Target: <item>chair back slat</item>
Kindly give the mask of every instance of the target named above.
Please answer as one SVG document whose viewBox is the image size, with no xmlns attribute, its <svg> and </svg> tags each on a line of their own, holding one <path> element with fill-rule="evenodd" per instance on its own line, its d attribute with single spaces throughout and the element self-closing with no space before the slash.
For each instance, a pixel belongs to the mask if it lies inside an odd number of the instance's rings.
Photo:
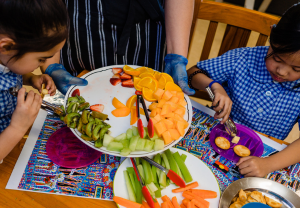
<svg viewBox="0 0 300 208">
<path fill-rule="evenodd" d="M 268 38 L 268 36 L 266 35 L 260 34 L 257 41 L 256 46 L 264 46 L 265 45 Z"/>
<path fill-rule="evenodd" d="M 212 44 L 214 39 L 218 24 L 219 23 L 215 22 L 211 21 L 209 25 L 208 32 L 207 30 L 206 38 L 204 44 L 202 53 L 200 59 L 200 61 L 208 59 L 210 51 L 211 51 Z"/>
</svg>

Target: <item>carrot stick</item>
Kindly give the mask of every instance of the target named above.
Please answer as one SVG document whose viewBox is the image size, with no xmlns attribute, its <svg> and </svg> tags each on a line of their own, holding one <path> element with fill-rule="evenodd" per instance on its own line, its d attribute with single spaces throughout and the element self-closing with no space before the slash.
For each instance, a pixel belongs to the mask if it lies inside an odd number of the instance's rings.
<svg viewBox="0 0 300 208">
<path fill-rule="evenodd" d="M 198 187 L 199 185 L 197 181 L 196 181 L 194 182 L 193 182 L 189 184 L 187 184 L 185 188 L 177 188 L 172 190 L 173 193 L 183 192 L 190 189 Z"/>
<path fill-rule="evenodd" d="M 190 202 L 187 203 L 187 208 L 192 208 L 192 203 Z"/>
<path fill-rule="evenodd" d="M 176 196 L 175 195 L 172 199 L 172 203 L 175 208 L 180 208 L 180 206 L 177 200 Z"/>
<path fill-rule="evenodd" d="M 203 199 L 203 198 L 192 193 L 187 191 L 183 192 L 182 196 L 190 200 L 195 199 L 200 203 L 204 205 L 205 207 L 209 207 L 209 202 Z M 198 206 L 197 203 L 196 205 Z"/>
<path fill-rule="evenodd" d="M 161 207 L 157 200 L 154 202 L 155 208 L 161 208 Z"/>
<path fill-rule="evenodd" d="M 161 208 L 169 208 L 168 203 L 166 202 L 164 202 L 160 205 L 162 205 Z"/>
<path fill-rule="evenodd" d="M 191 192 L 192 193 L 205 199 L 208 198 L 216 198 L 217 196 L 217 192 L 209 190 L 193 189 L 190 190 Z"/>
<path fill-rule="evenodd" d="M 209 203 L 208 205 L 203 203 L 196 199 L 192 199 L 191 202 L 193 202 L 197 207 L 202 208 L 209 208 Z"/>
<path fill-rule="evenodd" d="M 114 201 L 118 204 L 128 208 L 141 208 L 142 204 L 137 203 L 121 197 L 115 196 L 113 197 L 113 201 Z"/>
<path fill-rule="evenodd" d="M 186 207 L 187 205 L 187 203 L 191 201 L 190 200 L 185 198 L 185 200 L 184 198 L 182 202 Z"/>
<path fill-rule="evenodd" d="M 146 208 L 150 208 L 150 207 L 147 202 L 143 201 L 142 200 L 142 205 Z"/>
<path fill-rule="evenodd" d="M 167 203 L 170 208 L 174 208 L 174 207 L 170 199 L 167 195 L 165 195 L 160 198 L 165 202 L 167 202 Z"/>
<path fill-rule="evenodd" d="M 179 206 L 182 208 L 187 208 L 183 203 Z"/>
</svg>

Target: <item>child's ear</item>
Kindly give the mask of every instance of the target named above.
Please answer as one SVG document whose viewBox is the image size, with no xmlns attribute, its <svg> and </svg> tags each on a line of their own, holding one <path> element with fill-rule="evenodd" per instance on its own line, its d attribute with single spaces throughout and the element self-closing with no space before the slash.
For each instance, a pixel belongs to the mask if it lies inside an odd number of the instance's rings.
<svg viewBox="0 0 300 208">
<path fill-rule="evenodd" d="M 0 53 L 4 55 L 10 55 L 8 54 L 12 53 L 12 48 L 15 44 L 15 43 L 11 38 L 5 37 L 6 38 L 1 38 L 0 41 Z"/>
</svg>

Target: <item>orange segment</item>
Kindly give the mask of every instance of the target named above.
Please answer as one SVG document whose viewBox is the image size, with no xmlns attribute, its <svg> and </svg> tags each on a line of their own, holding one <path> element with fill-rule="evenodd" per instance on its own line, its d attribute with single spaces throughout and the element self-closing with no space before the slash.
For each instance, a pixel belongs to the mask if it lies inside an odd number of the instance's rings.
<svg viewBox="0 0 300 208">
<path fill-rule="evenodd" d="M 142 89 L 143 88 L 139 85 L 138 84 L 141 79 L 138 77 L 134 77 L 134 86 L 136 90 L 141 91 Z"/>
<path fill-rule="evenodd" d="M 131 114 L 130 125 L 132 125 L 136 123 L 138 119 L 136 110 L 135 109 L 131 109 Z"/>
<path fill-rule="evenodd" d="M 118 108 L 122 108 L 127 107 L 125 105 L 116 98 L 114 97 L 112 101 L 113 106 L 118 109 Z"/>
<path fill-rule="evenodd" d="M 165 73 L 161 73 L 161 77 L 162 75 L 165 79 L 167 84 L 168 81 L 169 82 L 174 82 L 173 79 L 169 74 Z"/>
<path fill-rule="evenodd" d="M 141 72 L 138 70 L 134 69 L 131 67 L 127 65 L 126 64 L 123 68 L 123 71 L 127 74 L 134 76 L 139 76 Z"/>
<path fill-rule="evenodd" d="M 139 110 L 140 108 L 140 113 L 141 115 L 145 115 L 145 113 L 143 109 L 143 108 L 140 107 Z M 136 106 L 132 106 L 132 110 L 133 108 L 136 112 Z"/>
<path fill-rule="evenodd" d="M 126 107 L 131 108 L 133 107 L 135 102 L 136 102 L 137 98 L 137 95 L 133 95 L 127 100 L 126 105 Z"/>
<path fill-rule="evenodd" d="M 131 110 L 129 109 L 131 108 L 125 107 L 123 108 L 116 109 L 111 112 L 115 117 L 125 117 L 129 115 Z"/>
<path fill-rule="evenodd" d="M 165 90 L 174 91 L 182 92 L 182 90 L 179 86 L 172 82 L 167 82 L 165 86 Z"/>
<path fill-rule="evenodd" d="M 154 72 L 154 76 L 158 82 L 159 78 L 160 80 L 161 73 L 157 71 Z"/>
<path fill-rule="evenodd" d="M 145 87 L 144 88 L 143 86 L 142 91 L 143 96 L 147 101 L 152 102 L 156 101 L 157 99 L 153 97 L 153 92 L 152 90 Z"/>
<path fill-rule="evenodd" d="M 164 76 L 161 76 L 158 82 L 158 88 L 163 89 L 164 89 L 166 84 L 166 80 Z"/>
<path fill-rule="evenodd" d="M 151 89 L 152 91 L 156 91 L 156 90 L 158 86 L 158 82 L 153 78 L 149 77 L 146 77 L 142 78 L 138 84 L 139 86 Z"/>
<path fill-rule="evenodd" d="M 149 77 L 155 79 L 155 77 L 151 74 L 153 73 L 148 72 L 146 72 L 139 75 L 140 79 L 141 78 Z"/>
<path fill-rule="evenodd" d="M 148 71 L 148 68 L 146 67 L 140 67 L 135 70 L 141 71 L 140 72 L 141 74 Z"/>
</svg>

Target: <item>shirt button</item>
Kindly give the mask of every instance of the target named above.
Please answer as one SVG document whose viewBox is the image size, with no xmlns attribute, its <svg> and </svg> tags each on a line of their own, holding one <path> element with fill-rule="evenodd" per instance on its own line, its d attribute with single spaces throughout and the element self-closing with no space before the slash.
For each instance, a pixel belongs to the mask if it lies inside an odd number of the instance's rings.
<svg viewBox="0 0 300 208">
<path fill-rule="evenodd" d="M 277 84 L 278 82 L 277 81 L 273 81 L 273 83 Z"/>
<path fill-rule="evenodd" d="M 271 92 L 269 91 L 267 91 L 266 94 L 267 96 L 271 96 Z"/>
<path fill-rule="evenodd" d="M 263 112 L 263 108 L 258 108 L 257 111 L 258 112 L 260 113 Z"/>
</svg>

